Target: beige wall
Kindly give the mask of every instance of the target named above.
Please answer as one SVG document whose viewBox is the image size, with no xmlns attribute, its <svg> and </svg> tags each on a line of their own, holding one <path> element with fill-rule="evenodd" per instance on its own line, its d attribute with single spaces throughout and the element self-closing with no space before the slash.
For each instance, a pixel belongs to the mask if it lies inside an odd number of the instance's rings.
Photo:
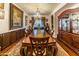
<svg viewBox="0 0 79 59">
<path fill-rule="evenodd" d="M 4 15 L 4 19 L 0 19 L 0 33 L 1 33 L 5 32 L 9 30 L 9 16 L 8 18 L 9 14 L 9 4 L 7 3 L 8 4 L 4 4 L 4 8 L 5 14 Z"/>
<path fill-rule="evenodd" d="M 9 32 L 7 31 L 12 31 L 14 30 L 9 30 L 9 11 L 10 13 L 9 9 L 10 7 L 9 3 L 5 3 L 4 9 L 5 13 L 5 18 L 4 19 L 0 19 L 0 33 Z M 53 22 L 54 26 L 54 30 L 53 28 L 54 32 L 54 35 L 52 36 L 57 37 L 58 31 L 58 21 L 57 16 L 64 11 L 64 10 L 69 9 L 72 7 L 77 6 L 79 6 L 79 5 L 73 4 L 66 4 L 65 6 L 60 9 L 55 13 L 53 14 L 54 18 Z M 27 20 L 28 25 L 30 25 L 29 21 L 31 20 L 31 16 L 26 13 L 22 8 L 19 7 L 21 6 L 18 6 L 15 4 L 17 7 L 24 11 L 23 24 L 23 28 L 27 27 L 25 25 L 25 16 L 28 16 L 28 22 Z M 43 15 L 47 17 L 45 18 L 48 18 L 48 22 L 50 26 L 51 29 L 51 15 Z M 18 29 L 13 29 L 16 30 Z M 19 29 L 20 29 L 20 28 L 19 27 Z"/>
<path fill-rule="evenodd" d="M 5 3 L 4 5 L 4 9 L 5 15 L 4 13 L 5 18 L 4 19 L 0 19 L 0 34 L 3 33 L 16 30 L 21 29 L 26 27 L 25 24 L 25 16 L 29 17 L 27 19 L 27 24 L 30 25 L 32 25 L 28 22 L 31 20 L 31 15 L 29 15 L 21 8 L 19 7 L 21 6 L 19 6 L 14 3 L 13 4 L 15 5 L 24 12 L 23 17 L 23 27 L 21 28 L 10 30 L 9 29 L 9 22 L 10 24 L 9 19 L 10 15 L 9 17 L 10 9 L 9 11 L 10 7 L 10 4 L 9 3 Z M 48 15 L 41 15 L 44 16 L 49 19 Z"/>
<path fill-rule="evenodd" d="M 9 32 L 9 31 L 14 31 L 14 30 L 17 30 L 22 28 L 18 28 L 19 29 L 9 30 L 9 24 L 10 22 L 9 22 L 9 18 L 10 16 L 9 16 L 10 10 L 9 9 L 10 9 L 10 4 L 9 3 L 6 3 L 4 4 L 4 11 L 5 12 L 4 15 L 5 16 L 4 19 L 0 19 L 0 35 L 1 33 Z M 23 29 L 25 27 L 25 24 L 24 23 L 26 22 L 24 20 L 26 19 L 24 18 L 26 14 L 27 15 L 26 13 L 24 12 L 24 16 L 23 16 Z M 15 4 L 16 6 L 22 10 L 21 8 Z M 24 11 L 24 10 L 23 11 Z"/>
</svg>

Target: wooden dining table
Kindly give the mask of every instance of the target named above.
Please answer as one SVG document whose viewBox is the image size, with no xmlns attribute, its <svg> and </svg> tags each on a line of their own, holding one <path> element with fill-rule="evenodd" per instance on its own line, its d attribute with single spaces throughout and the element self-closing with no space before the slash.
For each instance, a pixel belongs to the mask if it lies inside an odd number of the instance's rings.
<svg viewBox="0 0 79 59">
<path fill-rule="evenodd" d="M 22 42 L 22 45 L 25 46 L 30 45 L 31 44 L 29 36 L 30 38 L 31 36 L 34 37 L 34 35 L 32 33 L 26 37 Z M 39 33 L 36 37 L 40 38 L 41 37 L 49 37 L 49 39 L 48 43 L 55 42 L 56 42 L 51 36 L 51 35 L 46 32 L 45 32 L 44 36 L 43 36 Z"/>
<path fill-rule="evenodd" d="M 22 46 L 20 52 L 21 55 L 25 55 L 23 53 L 23 49 L 27 47 L 29 52 L 30 50 L 31 52 L 31 44 L 29 36 L 30 37 L 32 37 L 30 36 L 39 38 L 44 37 L 49 37 L 49 39 L 48 44 L 49 44 L 53 43 L 53 47 L 54 45 L 56 47 L 55 50 L 54 54 L 55 56 L 57 52 L 56 42 L 52 37 L 51 35 L 46 32 L 45 32 L 43 36 L 40 32 L 36 35 L 38 36 L 34 36 L 33 33 L 32 33 L 26 37 L 25 38 L 22 42 Z M 51 44 L 51 46 L 52 46 L 52 45 Z"/>
</svg>

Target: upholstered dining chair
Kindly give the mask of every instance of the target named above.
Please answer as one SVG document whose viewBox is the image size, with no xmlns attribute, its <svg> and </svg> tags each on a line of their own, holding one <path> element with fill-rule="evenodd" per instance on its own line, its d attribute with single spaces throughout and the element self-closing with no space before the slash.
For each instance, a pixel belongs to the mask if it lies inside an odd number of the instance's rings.
<svg viewBox="0 0 79 59">
<path fill-rule="evenodd" d="M 39 37 L 30 37 L 31 46 L 32 52 L 31 50 L 31 55 L 38 56 L 47 56 L 48 54 L 48 43 L 49 37 L 37 38 Z"/>
<path fill-rule="evenodd" d="M 40 38 L 30 37 L 30 40 L 31 44 L 22 44 L 22 46 L 20 50 L 20 54 L 23 56 L 56 56 L 58 50 L 56 44 L 56 42 L 50 42 L 49 44 L 48 40 L 49 42 L 49 37 Z"/>
<path fill-rule="evenodd" d="M 58 49 L 56 45 L 56 42 L 51 42 L 49 43 L 48 44 L 48 52 L 49 50 L 48 55 L 51 56 L 56 56 L 57 54 Z"/>
<path fill-rule="evenodd" d="M 23 56 L 31 56 L 31 51 L 30 53 L 31 49 L 31 45 L 29 44 L 22 44 L 22 46 L 20 50 L 20 55 Z"/>
</svg>

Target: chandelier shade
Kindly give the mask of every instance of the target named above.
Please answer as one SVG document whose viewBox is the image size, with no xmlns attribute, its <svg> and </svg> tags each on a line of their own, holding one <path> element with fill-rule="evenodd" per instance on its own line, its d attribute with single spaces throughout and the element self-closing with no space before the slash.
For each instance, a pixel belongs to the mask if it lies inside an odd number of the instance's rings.
<svg viewBox="0 0 79 59">
<path fill-rule="evenodd" d="M 35 18 L 41 18 L 40 12 L 38 7 L 37 10 L 35 14 L 34 15 Z"/>
</svg>

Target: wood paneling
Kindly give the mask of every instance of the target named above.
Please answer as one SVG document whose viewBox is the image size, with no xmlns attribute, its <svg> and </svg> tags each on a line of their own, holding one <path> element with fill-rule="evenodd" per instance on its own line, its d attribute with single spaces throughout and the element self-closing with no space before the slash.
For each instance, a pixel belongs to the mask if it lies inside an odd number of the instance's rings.
<svg viewBox="0 0 79 59">
<path fill-rule="evenodd" d="M 72 39 L 73 41 L 72 37 L 72 34 L 66 32 L 62 32 L 62 39 L 64 40 L 71 45 L 72 45 Z"/>
<path fill-rule="evenodd" d="M 10 42 L 10 33 L 5 33 L 3 34 L 2 45 L 2 49 L 7 48 L 5 47 L 9 46 Z"/>
<path fill-rule="evenodd" d="M 72 50 L 79 55 L 79 35 L 70 33 L 63 31 L 59 31 L 62 32 L 58 34 L 58 40 L 60 40 L 62 42 Z"/>
<path fill-rule="evenodd" d="M 2 43 L 2 34 L 0 34 L 0 47 Z M 1 49 L 0 48 L 0 50 L 1 50 Z"/>
<path fill-rule="evenodd" d="M 1 34 L 0 35 L 0 42 L 1 50 L 5 49 L 7 47 L 13 43 L 19 40 L 24 37 L 24 33 L 25 35 L 24 30 L 26 29 L 21 29 L 19 30 L 13 31 Z"/>
<path fill-rule="evenodd" d="M 75 35 L 71 36 L 73 37 L 73 45 L 74 47 L 79 49 L 79 35 Z"/>
<path fill-rule="evenodd" d="M 60 45 L 60 47 L 61 45 L 63 49 L 71 56 L 77 56 L 79 55 L 75 52 L 65 44 L 64 43 L 63 41 L 57 40 L 57 41 Z"/>
<path fill-rule="evenodd" d="M 58 17 L 58 18 L 62 18 L 65 14 L 75 13 L 79 13 L 79 8 L 75 8 L 77 9 L 68 9 L 62 12 Z"/>
<path fill-rule="evenodd" d="M 19 32 L 21 32 L 20 37 L 21 39 L 25 34 L 25 30 L 24 29 Z"/>
<path fill-rule="evenodd" d="M 10 43 L 12 43 L 16 41 L 16 31 L 14 31 L 10 32 L 11 36 L 10 34 Z"/>
<path fill-rule="evenodd" d="M 21 36 L 20 30 L 17 30 L 16 32 L 17 40 L 21 39 L 20 38 L 20 34 Z"/>
<path fill-rule="evenodd" d="M 77 24 L 78 23 L 78 20 L 76 24 L 75 21 L 78 19 L 78 16 L 77 15 L 79 14 L 79 8 L 76 8 L 76 9 L 68 9 L 64 11 L 58 17 L 60 19 L 58 20 L 58 37 L 57 38 L 58 38 L 58 40 L 61 40 L 67 46 L 74 51 L 79 55 L 79 34 L 78 33 L 74 33 L 73 30 L 76 28 L 76 30 L 78 30 L 79 31 L 79 29 L 75 27 L 78 27 L 78 25 L 74 26 L 75 28 L 73 28 L 73 25 Z M 74 18 L 75 21 L 73 21 L 73 18 L 74 16 L 73 15 L 77 16 L 77 18 Z M 66 30 L 69 29 L 69 31 Z M 67 21 L 69 21 L 69 23 Z M 65 29 L 63 30 L 63 28 Z M 77 14 L 77 15 L 74 14 Z M 65 20 L 65 19 L 67 19 Z M 72 22 L 74 22 L 72 23 Z M 71 17 L 72 17 L 72 18 Z M 61 21 L 61 22 L 60 22 Z M 74 23 L 74 24 L 73 23 Z M 60 26 L 61 25 L 61 26 Z"/>
</svg>

